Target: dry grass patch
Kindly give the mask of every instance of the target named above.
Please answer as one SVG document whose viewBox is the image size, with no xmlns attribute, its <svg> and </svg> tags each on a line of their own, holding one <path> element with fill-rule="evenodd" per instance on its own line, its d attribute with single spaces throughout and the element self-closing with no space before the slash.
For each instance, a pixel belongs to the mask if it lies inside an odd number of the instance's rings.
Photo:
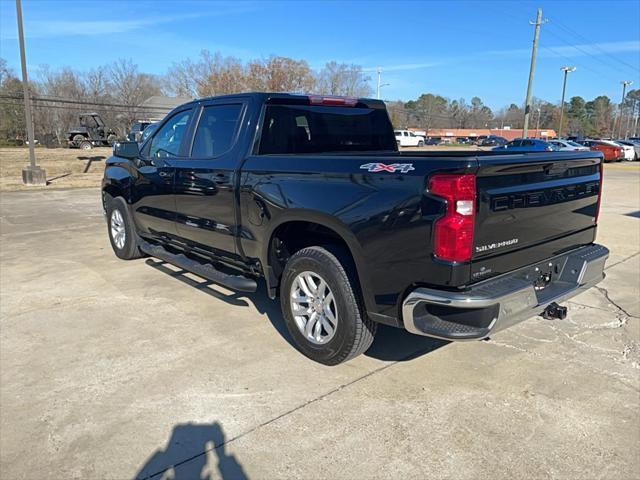
<svg viewBox="0 0 640 480">
<path fill-rule="evenodd" d="M 75 149 L 60 148 L 56 149 L 36 148 L 36 163 L 45 169 L 48 183 L 48 187 L 36 187 L 22 185 L 22 169 L 29 164 L 29 154 L 27 148 L 0 148 L 0 191 L 7 191 L 44 188 L 71 188 L 94 187 L 100 186 L 104 170 L 104 162 L 111 154 L 111 148 L 101 147 L 87 151 Z"/>
</svg>

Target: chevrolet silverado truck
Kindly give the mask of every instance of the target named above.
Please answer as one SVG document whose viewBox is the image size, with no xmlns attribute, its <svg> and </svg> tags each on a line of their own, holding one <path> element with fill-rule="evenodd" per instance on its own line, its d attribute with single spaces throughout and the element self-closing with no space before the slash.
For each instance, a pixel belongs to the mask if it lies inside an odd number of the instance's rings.
<svg viewBox="0 0 640 480">
<path fill-rule="evenodd" d="M 175 108 L 144 143 L 120 142 L 107 162 L 101 191 L 109 238 L 115 254 L 123 260 L 152 256 L 234 291 L 253 292 L 261 285 L 272 299 L 279 298 L 283 317 L 293 342 L 304 355 L 329 366 L 344 362 L 367 350 L 380 323 L 402 328 L 412 333 L 448 340 L 480 340 L 532 316 L 563 317 L 567 309 L 557 304 L 601 282 L 608 249 L 594 243 L 601 198 L 603 157 L 601 152 L 398 152 L 394 131 L 383 102 L 369 99 L 261 93 L 249 93 L 200 99 Z"/>
</svg>

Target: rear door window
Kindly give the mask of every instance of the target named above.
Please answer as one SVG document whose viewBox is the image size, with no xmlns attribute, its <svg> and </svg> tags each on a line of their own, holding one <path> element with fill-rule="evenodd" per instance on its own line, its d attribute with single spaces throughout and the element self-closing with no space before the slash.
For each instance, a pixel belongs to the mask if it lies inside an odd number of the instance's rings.
<svg viewBox="0 0 640 480">
<path fill-rule="evenodd" d="M 229 104 L 225 105 L 212 105 L 204 107 L 197 127 L 191 153 L 191 157 L 198 158 L 207 158 L 219 156 L 227 151 L 232 147 L 236 134 L 242 108 L 242 104 Z"/>
</svg>

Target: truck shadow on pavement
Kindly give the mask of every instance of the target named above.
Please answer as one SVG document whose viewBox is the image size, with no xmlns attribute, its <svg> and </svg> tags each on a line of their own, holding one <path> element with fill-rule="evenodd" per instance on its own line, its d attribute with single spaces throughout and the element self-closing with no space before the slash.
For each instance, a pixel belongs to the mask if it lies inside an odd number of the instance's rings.
<svg viewBox="0 0 640 480">
<path fill-rule="evenodd" d="M 146 264 L 194 288 L 215 298 L 226 302 L 231 305 L 248 307 L 252 304 L 260 314 L 266 315 L 272 325 L 276 330 L 291 346 L 296 347 L 286 327 L 280 309 L 279 300 L 271 300 L 266 293 L 266 288 L 263 281 L 258 281 L 258 287 L 255 293 L 235 292 L 226 294 L 219 290 L 211 288 L 215 283 L 205 279 L 194 280 L 193 276 L 187 276 L 188 271 L 176 268 L 161 260 L 153 258 L 147 258 Z M 378 325 L 378 332 L 372 345 L 364 354 L 369 357 L 385 361 L 407 361 L 429 353 L 448 344 L 449 342 L 411 334 L 403 329 L 384 325 Z"/>
<path fill-rule="evenodd" d="M 153 453 L 135 475 L 134 479 L 152 479 L 191 480 L 196 479 L 207 480 L 217 478 L 225 480 L 243 480 L 248 478 L 234 455 L 227 454 L 225 450 L 226 442 L 224 431 L 218 421 L 210 424 L 182 424 L 175 426 L 165 447 L 157 450 Z"/>
</svg>

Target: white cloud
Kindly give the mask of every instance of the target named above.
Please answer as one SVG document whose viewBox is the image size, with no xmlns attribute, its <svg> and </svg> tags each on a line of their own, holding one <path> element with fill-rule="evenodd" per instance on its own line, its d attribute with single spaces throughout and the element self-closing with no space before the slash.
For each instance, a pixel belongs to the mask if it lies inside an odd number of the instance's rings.
<svg viewBox="0 0 640 480">
<path fill-rule="evenodd" d="M 120 34 L 144 29 L 153 26 L 204 17 L 218 16 L 248 12 L 256 9 L 256 7 L 248 5 L 231 6 L 227 8 L 219 8 L 215 11 L 199 12 L 132 19 L 102 20 L 84 20 L 77 18 L 70 20 L 58 20 L 54 19 L 42 20 L 33 20 L 25 22 L 25 38 L 44 38 L 86 36 L 99 36 L 113 34 Z M 17 28 L 7 29 L 5 24 L 2 29 L 1 38 L 12 40 L 17 39 Z"/>
<path fill-rule="evenodd" d="M 640 41 L 636 40 L 626 41 L 556 46 L 548 46 L 541 45 L 538 54 L 541 57 L 553 58 L 554 57 L 565 57 L 596 56 L 617 53 L 640 52 Z M 530 48 L 516 49 L 489 50 L 461 56 L 453 55 L 429 62 L 422 62 L 401 64 L 381 65 L 382 71 L 404 71 L 415 70 L 434 67 L 473 58 L 474 59 L 492 57 L 519 57 L 528 56 L 532 53 Z M 378 67 L 367 67 L 362 69 L 367 72 L 376 72 Z"/>
<path fill-rule="evenodd" d="M 421 63 L 411 63 L 380 66 L 381 70 L 386 72 L 393 71 L 399 71 L 414 70 L 433 67 L 442 64 L 435 62 L 423 62 Z M 379 67 L 367 67 L 362 70 L 368 72 L 376 72 Z"/>
</svg>

